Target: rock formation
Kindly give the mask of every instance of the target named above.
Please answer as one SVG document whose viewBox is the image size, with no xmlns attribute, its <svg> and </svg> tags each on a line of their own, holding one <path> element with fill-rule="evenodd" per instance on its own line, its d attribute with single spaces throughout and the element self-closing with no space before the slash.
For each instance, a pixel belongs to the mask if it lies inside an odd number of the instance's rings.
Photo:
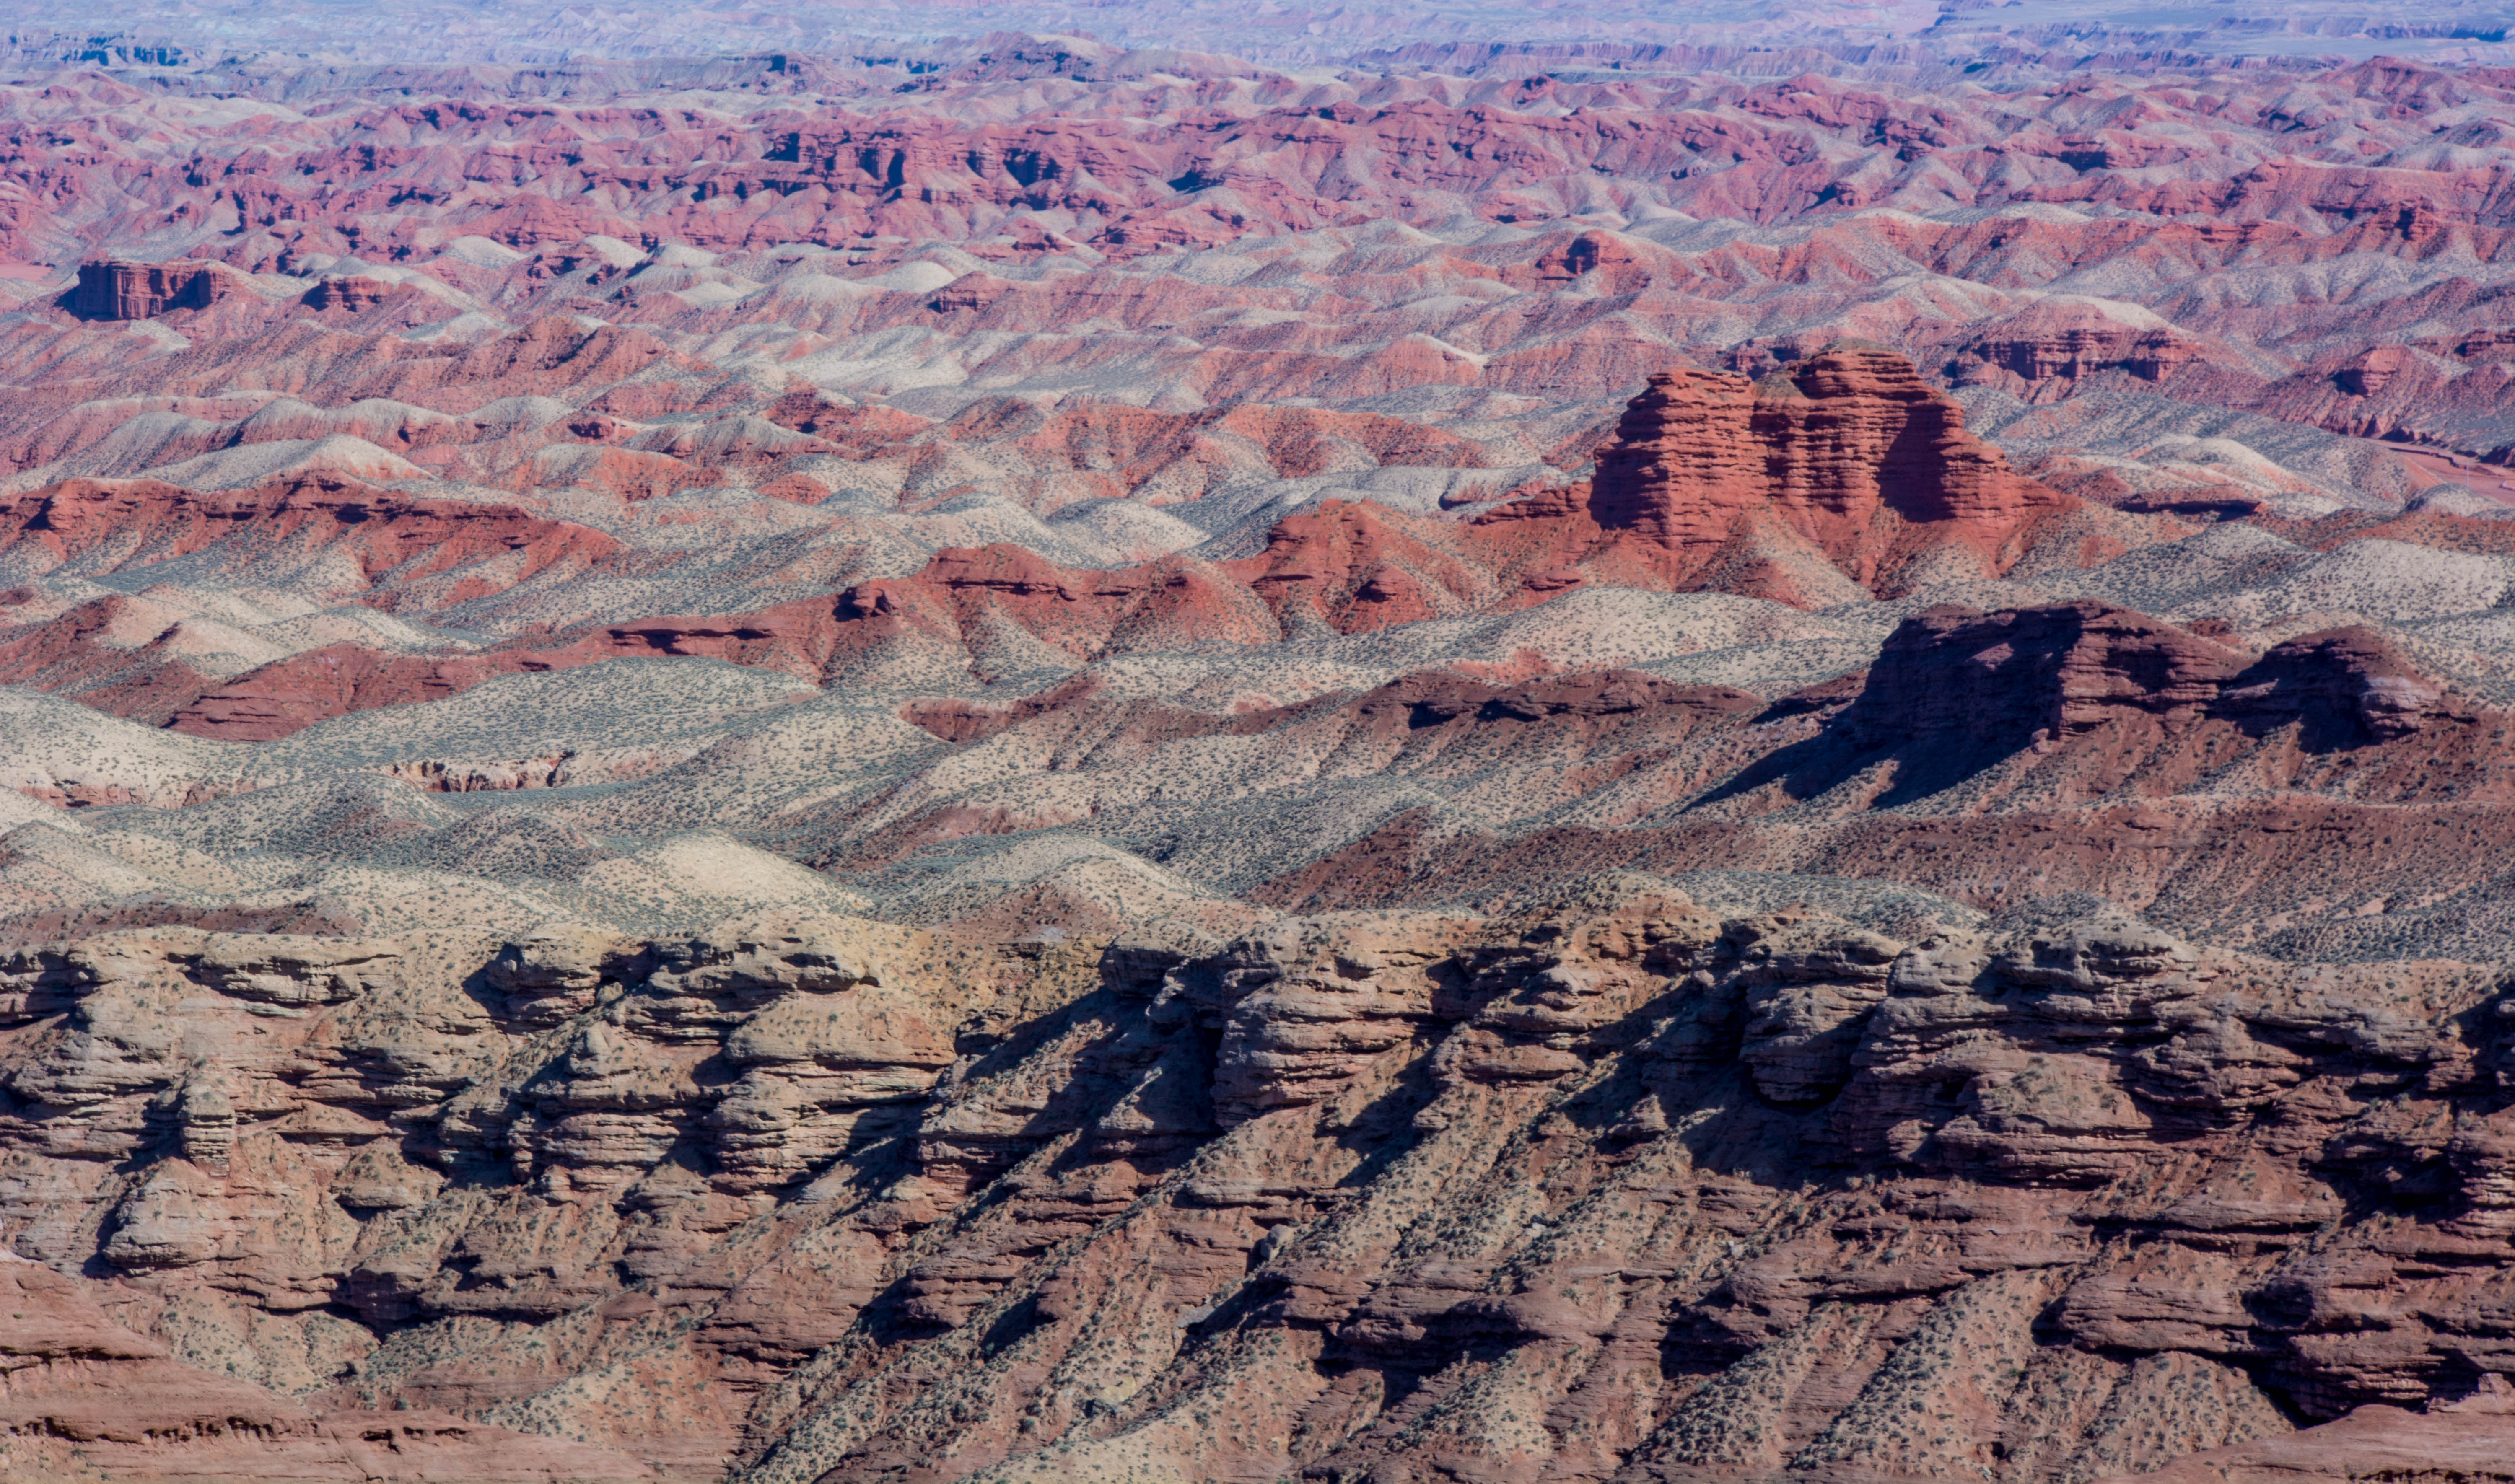
<svg viewBox="0 0 2515 1484">
<path fill-rule="evenodd" d="M 1758 384 L 1715 371 L 1660 372 L 1626 410 L 1613 443 L 1600 451 L 1587 508 L 1601 530 L 1661 550 L 1679 584 L 1708 572 L 1718 582 L 1723 559 L 1760 540 L 1812 550 L 1861 586 L 1891 597 L 1915 579 L 1911 569 L 1954 547 L 1969 550 L 1992 576 L 2023 552 L 2023 539 L 2036 519 L 2075 509 L 2073 499 L 2015 474 L 1999 453 L 1964 433 L 1962 409 L 1921 380 L 1910 362 L 1884 347 L 1842 341 Z"/>
<path fill-rule="evenodd" d="M 2197 364 L 2232 359 L 2226 350 L 2189 333 L 2178 333 L 2168 322 L 2119 302 L 2059 299 L 2040 304 L 1960 341 L 1947 364 L 1949 379 L 1957 385 L 1998 387 L 2041 403 L 2065 397 L 2112 372 L 2149 383 L 2163 382 Z"/>
<path fill-rule="evenodd" d="M 1027 0 L 987 0 L 989 37 L 828 6 L 515 18 L 498 4 L 336 7 L 315 36 L 284 5 L 124 18 L 146 41 L 22 0 L 0 85 L 0 1477 L 73 1480 L 782 1484 L 1021 1479 L 1669 1484 L 2509 1483 L 2515 781 L 2515 334 L 2504 327 L 2515 50 L 2445 4 L 2223 6 L 2207 25 L 2085 6 L 1713 7 L 1703 16 L 1530 8 L 1093 6 L 1092 40 Z"/>
<path fill-rule="evenodd" d="M 1869 748 L 1925 743 L 1999 756 L 2104 732 L 2113 744 L 2150 745 L 2207 720 L 2234 721 L 2259 733 L 2294 724 L 2309 749 L 2350 748 L 2410 736 L 2426 725 L 2474 720 L 2392 644 L 2364 627 L 2319 632 L 2279 643 L 2254 660 L 2135 613 L 2086 602 L 1985 615 L 1955 606 L 1929 609 L 1903 624 L 1885 644 L 1851 716 L 1855 733 Z"/>
<path fill-rule="evenodd" d="M 363 276 L 326 276 L 306 292 L 303 302 L 308 309 L 315 310 L 340 310 L 352 313 L 360 312 L 385 303 L 393 296 L 394 286 L 381 280 Z"/>
<path fill-rule="evenodd" d="M 108 261 L 82 264 L 70 302 L 72 311 L 86 318 L 105 320 L 133 320 L 152 318 L 177 309 L 204 309 L 231 292 L 233 279 L 220 265 L 205 263 L 156 264 Z"/>
<path fill-rule="evenodd" d="M 232 1372 L 171 1359 L 171 1346 L 122 1328 L 74 1280 L 14 1256 L 0 1255 L 0 1295 L 9 1315 L 1 1324 L 0 1462 L 12 1477 L 32 1480 L 103 1476 L 131 1480 L 224 1478 L 326 1481 L 455 1477 L 489 1484 L 554 1484 L 582 1480 L 652 1480 L 652 1469 L 610 1450 L 479 1424 L 446 1413 L 403 1407 L 391 1411 L 312 1410 Z"/>
<path fill-rule="evenodd" d="M 1931 579 L 1997 574 L 2033 552 L 2072 561 L 2087 540 L 2071 498 L 2011 474 L 1998 454 L 1963 433 L 1960 411 L 1889 352 L 1851 347 L 1816 355 L 1792 373 L 1814 394 L 1761 390 L 1712 372 L 1667 373 L 1629 407 L 1584 502 L 1576 485 L 1497 505 L 1465 526 L 1336 498 L 1275 521 L 1256 556 L 1213 562 L 1178 554 L 1111 569 L 1070 568 L 1014 543 L 941 548 L 915 573 L 741 613 L 642 615 L 436 653 L 383 653 L 349 642 L 305 649 L 237 674 L 207 676 L 165 643 L 95 642 L 121 608 L 43 615 L 0 637 L 0 678 L 73 693 L 102 708 L 200 735 L 265 741 L 349 712 L 455 694 L 492 677 L 646 654 L 706 655 L 825 680 L 903 623 L 984 674 L 1006 626 L 1075 661 L 1213 642 L 1266 644 L 1322 632 L 1351 634 L 1525 606 L 1583 584 L 1740 594 L 1812 606 Z M 319 593 L 420 618 L 527 583 L 647 569 L 652 560 L 596 528 L 532 516 L 517 507 L 412 500 L 339 474 L 306 474 L 223 497 L 148 481 L 63 480 L 0 507 L 0 559 L 26 573 L 144 567 L 203 552 L 237 566 L 261 561 L 266 535 L 354 556 L 356 582 L 331 581 Z M 1406 443 L 1391 423 L 1293 417 L 1049 423 L 1000 407 L 1011 430 L 1060 446 L 1107 439 L 1106 460 L 1228 425 L 1270 435 L 1278 468 L 1307 468 L 1329 434 L 1376 438 L 1387 456 L 1468 463 L 1470 450 Z M 2107 533 L 2130 544 L 2181 531 L 2124 521 Z M 836 426 L 797 403 L 779 413 L 800 426 Z"/>
<path fill-rule="evenodd" d="M 1817 1476 L 1846 1463 L 1904 1477 L 1962 1459 L 2020 1481 L 2137 1471 L 2203 1449 L 2280 1459 L 2290 1408 L 2349 1438 L 2457 1439 L 2391 1409 L 2489 1395 L 2499 1198 L 2488 1124 L 2503 1077 L 2498 975 L 2453 965 L 2300 969 L 2195 947 L 2110 910 L 1899 941 L 1805 911 L 1724 919 L 1634 877 L 1594 882 L 1556 909 L 1502 920 L 1403 913 L 1288 920 L 1225 945 L 1080 944 L 1011 951 L 847 922 L 771 924 L 689 940 L 311 940 L 141 930 L 14 957 L 2 1222 L 42 1262 L 8 1270 L 26 1309 L 10 1402 L 26 1458 L 87 1457 L 136 1476 L 266 1477 L 227 1437 L 243 1428 L 329 1478 L 368 1444 L 491 1460 L 464 1477 L 705 1476 L 735 1461 L 763 1477 L 872 1478 L 913 1460 L 939 1476 L 1373 1474 L 1431 1464 L 1507 1479 Z M 149 1394 L 130 1422 L 77 1409 L 134 1386 Z M 576 1442 L 522 1447 L 443 1409 Z M 207 1345 L 231 1367 L 216 1381 L 181 1362 Z"/>
</svg>

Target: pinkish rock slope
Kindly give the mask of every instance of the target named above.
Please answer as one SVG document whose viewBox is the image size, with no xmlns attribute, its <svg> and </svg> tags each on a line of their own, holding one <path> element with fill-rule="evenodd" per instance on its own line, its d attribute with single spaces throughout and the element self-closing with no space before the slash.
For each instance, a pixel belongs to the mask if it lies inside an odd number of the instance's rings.
<svg viewBox="0 0 2515 1484">
<path fill-rule="evenodd" d="M 2515 413 L 2505 324 L 2515 52 L 2471 6 L 1882 6 L 1213 8 L 979 1 L 935 23 L 864 7 L 377 7 L 79 18 L 37 0 L 0 45 L 0 1475 L 37 1479 L 728 1484 L 1056 1479 L 1687 1484 L 2483 1482 L 2508 1473 L 2509 974 L 2515 956 Z"/>
</svg>

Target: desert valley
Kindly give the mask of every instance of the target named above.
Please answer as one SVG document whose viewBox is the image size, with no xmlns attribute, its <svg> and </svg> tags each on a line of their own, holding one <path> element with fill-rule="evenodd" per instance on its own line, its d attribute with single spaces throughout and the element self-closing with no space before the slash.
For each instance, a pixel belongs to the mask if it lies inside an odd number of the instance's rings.
<svg viewBox="0 0 2515 1484">
<path fill-rule="evenodd" d="M 1698 7 L 1060 5 L 147 5 L 111 21 L 30 0 L 0 44 L 0 1477 L 165 1484 L 932 1484 L 965 1479 L 1523 1484 L 2515 1484 L 2515 17 L 2473 1 L 2198 5 L 1711 0 Z"/>
</svg>

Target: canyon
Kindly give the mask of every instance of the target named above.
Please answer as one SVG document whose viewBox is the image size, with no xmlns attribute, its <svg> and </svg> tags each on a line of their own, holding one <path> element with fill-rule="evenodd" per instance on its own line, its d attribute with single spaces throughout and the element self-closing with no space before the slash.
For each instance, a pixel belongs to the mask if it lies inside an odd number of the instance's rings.
<svg viewBox="0 0 2515 1484">
<path fill-rule="evenodd" d="M 2515 1484 L 2515 44 L 2482 5 L 1715 4 L 1617 14 L 1547 5 L 744 7 L 141 5 L 104 22 L 35 0 L 0 48 L 0 1475 L 172 1484 L 829 1484 L 1084 1479 L 1420 1484 Z"/>
</svg>

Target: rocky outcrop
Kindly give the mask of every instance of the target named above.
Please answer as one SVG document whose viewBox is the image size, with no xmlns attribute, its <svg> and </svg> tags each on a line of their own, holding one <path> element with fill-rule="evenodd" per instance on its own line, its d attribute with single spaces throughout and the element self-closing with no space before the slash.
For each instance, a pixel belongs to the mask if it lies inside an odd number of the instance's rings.
<svg viewBox="0 0 2515 1484">
<path fill-rule="evenodd" d="M 1816 606 L 1861 589 L 1891 597 L 1924 573 L 1998 575 L 2021 556 L 2039 524 L 2078 509 L 2077 500 L 2015 474 L 1998 452 L 1964 433 L 1961 408 L 1922 381 L 1909 360 L 1882 347 L 1845 340 L 1758 382 L 1717 371 L 1658 372 L 1625 412 L 1612 441 L 1600 449 L 1584 505 L 1571 493 L 1541 495 L 1479 517 L 1496 541 L 1525 545 L 1547 528 L 1587 516 L 1552 539 L 1561 560 L 1627 584 L 1736 592 Z"/>
<path fill-rule="evenodd" d="M 2162 381 L 2200 357 L 2194 349 L 2166 330 L 2116 331 L 2075 329 L 2029 339 L 1983 339 L 1967 348 L 1984 364 L 2028 383 L 2087 378 L 2106 370 L 2119 369 L 2147 382 Z M 1958 380 L 1973 380 L 1959 369 Z"/>
<path fill-rule="evenodd" d="M 225 1371 L 172 1359 L 171 1346 L 117 1325 L 76 1280 L 10 1254 L 0 1256 L 0 1463 L 13 1477 L 30 1480 L 96 1476 L 137 1480 L 268 1479 L 354 1481 L 457 1477 L 488 1484 L 558 1484 L 568 1480 L 652 1480 L 655 1472 L 625 1453 L 517 1432 L 424 1410 L 316 1412 Z"/>
<path fill-rule="evenodd" d="M 638 1477 L 876 1478 L 915 1459 L 928 1477 L 1382 1477 L 1428 1467 L 1500 1479 L 1921 1478 L 1958 1458 L 2024 1484 L 2176 1466 L 2176 1478 L 2352 1477 L 2423 1448 L 2456 1459 L 2488 1433 L 2510 1368 L 2494 1305 L 2510 1217 L 2496 1119 L 2509 1039 L 2503 976 L 2460 964 L 2295 966 L 2192 945 L 2098 902 L 1897 939 L 1805 910 L 1723 917 L 1643 877 L 1593 877 L 1554 907 L 1504 918 L 1379 912 L 1285 920 L 1235 940 L 985 944 L 831 919 L 671 938 L 310 941 L 147 928 L 10 958 L 0 1228 L 31 1261 L 0 1259 L 12 1466 L 198 1478 Z"/>
<path fill-rule="evenodd" d="M 1962 410 L 1920 379 L 1909 360 L 1880 346 L 1841 341 L 1781 374 L 1785 382 L 1757 398 L 1756 433 L 1779 504 L 1861 522 L 1882 508 L 1914 523 L 1945 521 L 2002 525 L 2067 502 L 2011 474 L 2000 454 L 1964 432 Z"/>
<path fill-rule="evenodd" d="M 1998 387 L 2031 402 L 2046 402 L 2079 392 L 2081 384 L 2114 372 L 2151 383 L 2168 380 L 2188 367 L 2208 361 L 2213 349 L 2206 340 L 2179 330 L 2153 314 L 2123 303 L 2062 299 L 2041 302 L 1958 340 L 1945 369 L 1953 385 Z"/>
<path fill-rule="evenodd" d="M 2311 634 L 2278 644 L 2226 685 L 2218 709 L 2273 726 L 2296 720 L 2316 738 L 2342 742 L 2386 741 L 2412 735 L 2433 723 L 2469 722 L 2474 708 L 2448 695 L 2448 687 L 2420 671 L 2392 641 L 2362 626 Z"/>
<path fill-rule="evenodd" d="M 2405 738 L 2430 723 L 2468 722 L 2474 715 L 2383 638 L 2360 626 L 2310 634 L 2275 645 L 2256 659 L 2135 612 L 2090 601 L 1984 614 L 1955 606 L 1933 608 L 1906 621 L 1886 642 L 1850 718 L 1855 737 L 1865 749 L 1925 744 L 1995 757 L 2103 733 L 2114 746 L 2151 747 L 2206 721 L 2232 721 L 2257 733 L 2294 724 L 2308 748 L 2329 750 Z"/>
<path fill-rule="evenodd" d="M 347 595 L 359 593 L 387 572 L 413 584 L 436 578 L 443 598 L 496 590 L 465 582 L 486 574 L 455 572 L 489 557 L 501 558 L 501 576 L 507 583 L 560 565 L 596 559 L 619 551 L 618 543 L 594 529 L 529 515 L 514 506 L 421 499 L 379 491 L 352 478 L 313 473 L 232 494 L 203 493 L 150 479 L 115 480 L 70 479 L 0 502 L 0 558 L 13 571 L 34 576 L 71 562 L 105 564 L 144 548 L 155 559 L 194 555 L 222 545 L 230 564 L 248 563 L 264 542 L 296 542 L 337 554 Z"/>
<path fill-rule="evenodd" d="M 1628 409 L 1614 444 L 1601 451 L 1589 498 L 1590 515 L 1608 531 L 1629 530 L 1654 543 L 1685 553 L 1728 544 L 1740 522 L 1774 521 L 1815 548 L 1858 582 L 1893 592 L 1900 526 L 1943 526 L 1997 547 L 2029 519 L 2071 507 L 2070 499 L 2013 474 L 2000 454 L 1964 433 L 1961 409 L 1922 382 L 1909 361 L 1881 347 L 1843 341 L 1761 383 L 1711 372 L 1665 373 Z"/>
<path fill-rule="evenodd" d="M 1713 372 L 1675 370 L 1653 374 L 1647 390 L 1626 407 L 1612 443 L 1600 451 L 1588 502 L 1589 515 L 1606 530 L 1631 530 L 1659 544 L 1675 547 L 1716 545 L 1726 540 L 1737 517 L 1763 509 L 1768 495 L 1764 462 L 1752 436 L 1755 390 L 1746 379 Z"/>
<path fill-rule="evenodd" d="M 302 301 L 307 308 L 315 311 L 336 310 L 354 313 L 367 310 L 385 303 L 402 291 L 397 284 L 367 276 L 325 276 L 304 294 Z"/>
<path fill-rule="evenodd" d="M 2506 1457 L 2515 1404 L 2504 1377 L 2485 1372 L 2472 1395 L 2416 1413 L 2379 1403 L 2360 1408 L 2343 1419 L 2247 1444 L 2201 1453 L 2139 1478 L 2155 1484 L 2294 1484 L 2416 1477 L 2451 1477 L 2485 1484 L 2515 1477 L 2515 1462 Z M 2118 1475 L 2103 1484 L 2126 1484 L 2127 1475 Z"/>
<path fill-rule="evenodd" d="M 2000 756 L 2130 722 L 2158 733 L 2194 721 L 2243 667 L 2242 656 L 2210 640 L 2133 612 L 2093 601 L 1987 614 L 1956 606 L 1935 607 L 1905 621 L 1887 640 L 1850 716 L 1855 737 L 1865 749 L 1931 743 Z"/>
<path fill-rule="evenodd" d="M 85 318 L 104 320 L 137 320 L 156 317 L 175 310 L 206 309 L 234 292 L 236 276 L 223 265 L 201 262 L 155 264 L 111 260 L 82 264 L 69 301 L 72 311 Z"/>
<path fill-rule="evenodd" d="M 1285 744 L 1335 745 L 1336 766 L 1439 793 L 1335 848 L 1302 857 L 1251 893 L 1273 906 L 1302 910 L 1495 901 L 1593 870 L 1820 872 L 1914 886 L 1994 912 L 2053 892 L 2088 891 L 2134 903 L 2179 928 L 2247 940 L 2278 931 L 2283 951 L 2314 956 L 2377 951 L 2494 956 L 2501 928 L 2481 883 L 2495 878 L 2488 847 L 2515 804 L 2515 773 L 2501 744 L 2507 714 L 2421 671 L 2401 649 L 2363 627 L 2315 632 L 2255 651 L 2097 601 L 1982 613 L 1950 604 L 1906 619 L 1870 667 L 1776 701 L 1610 675 L 1554 677 L 1494 691 L 1411 680 L 1407 731 L 1374 728 L 1371 706 L 1270 722 L 1256 714 L 1237 721 Z M 1595 703 L 1540 700 L 1595 687 Z M 2411 817 L 2423 821 L 2410 848 L 2401 835 Z"/>
</svg>

